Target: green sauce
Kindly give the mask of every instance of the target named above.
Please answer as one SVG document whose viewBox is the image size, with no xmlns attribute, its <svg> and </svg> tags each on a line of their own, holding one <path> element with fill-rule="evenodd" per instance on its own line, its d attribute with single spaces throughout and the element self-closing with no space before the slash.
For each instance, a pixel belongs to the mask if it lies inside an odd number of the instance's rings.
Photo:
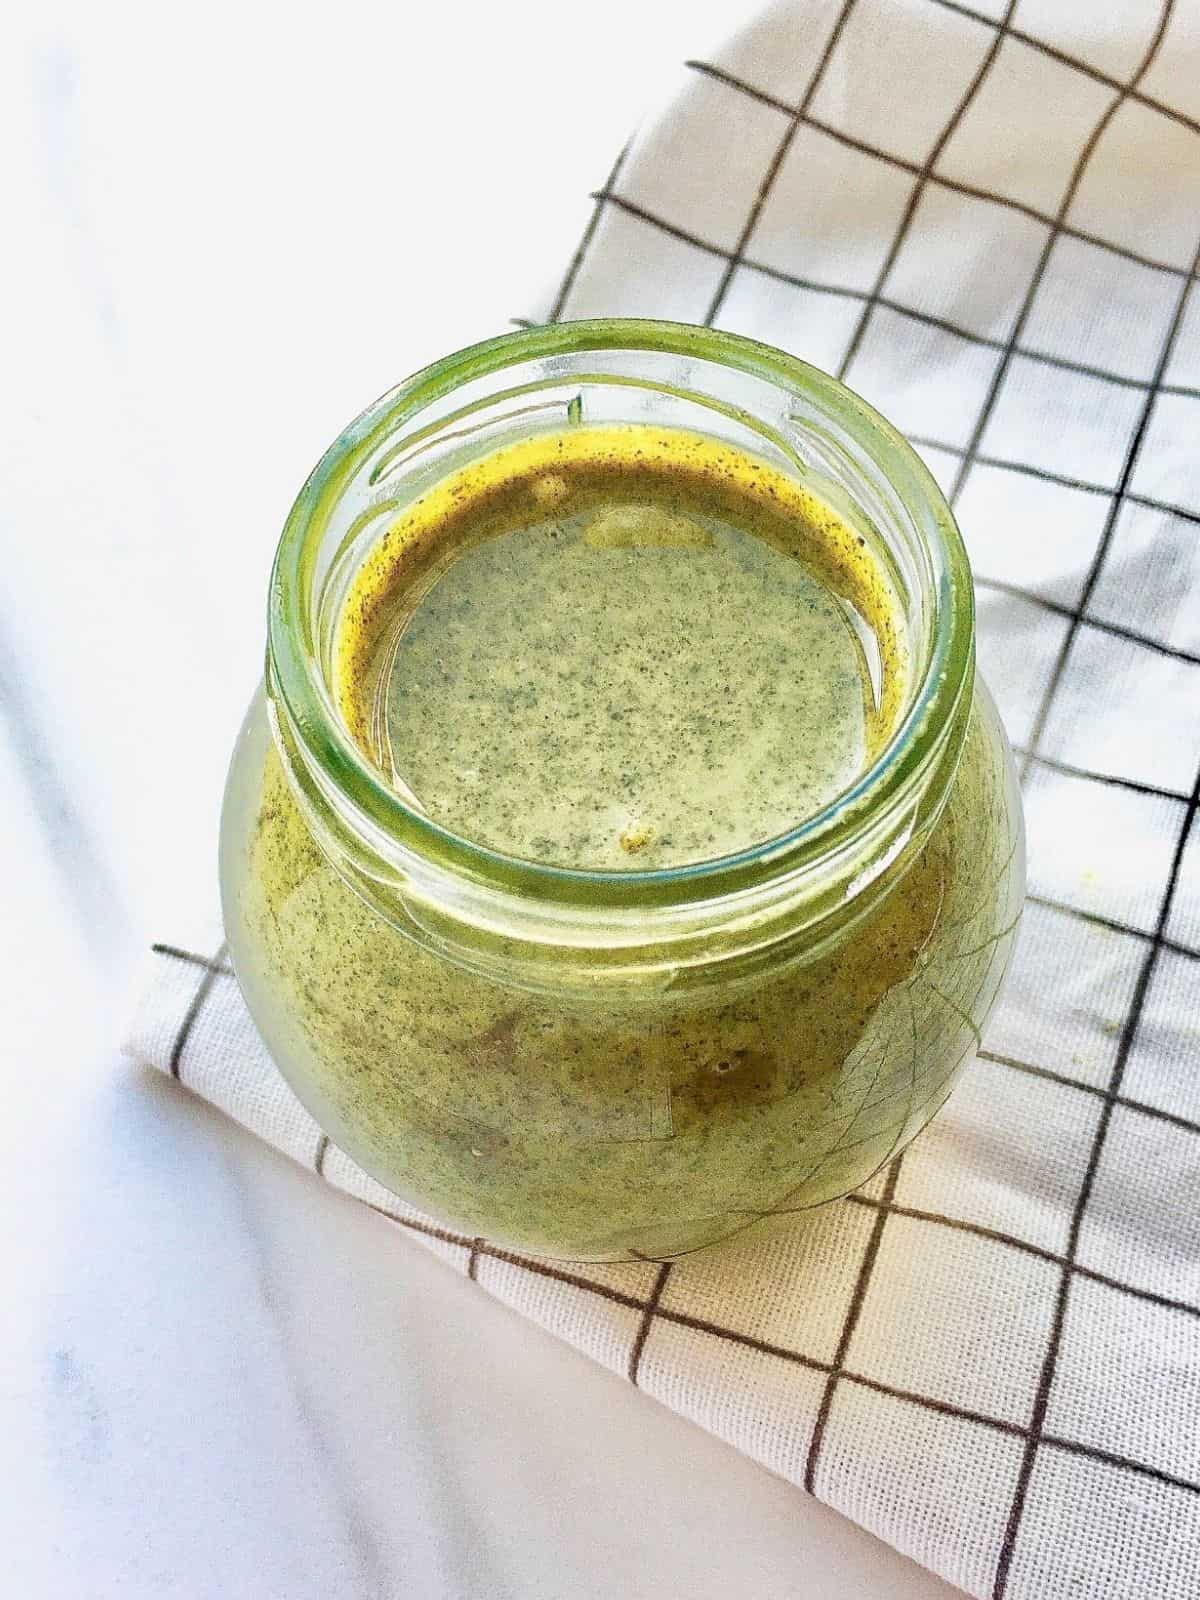
<svg viewBox="0 0 1200 1600">
<path fill-rule="evenodd" d="M 458 834 L 509 854 L 574 867 L 666 866 L 729 854 L 782 834 L 849 787 L 885 738 L 883 658 L 888 658 L 887 705 L 898 701 L 903 642 L 885 572 L 867 547 L 768 466 L 695 435 L 631 428 L 556 434 L 496 455 L 443 486 L 433 507 L 417 507 L 394 542 L 391 566 L 371 562 L 349 597 L 347 615 L 373 619 L 368 633 L 343 629 L 343 695 L 360 735 L 395 786 L 431 817 Z"/>
<path fill-rule="evenodd" d="M 371 911 L 317 848 L 260 723 L 231 781 L 232 852 L 226 871 L 227 924 L 240 978 L 257 1023 L 296 1089 L 339 1144 L 394 1191 L 461 1230 L 550 1255 L 598 1259 L 672 1255 L 847 1192 L 914 1134 L 943 1100 L 991 1002 L 1010 946 L 1020 895 L 1019 822 L 1003 738 L 987 698 L 977 699 L 949 800 L 912 865 L 845 939 L 738 987 L 643 999 L 609 987 L 590 1002 L 526 993 L 435 956 Z M 495 454 L 437 485 L 395 520 L 348 586 L 334 652 L 337 699 L 348 728 L 385 774 L 443 826 L 508 852 L 574 865 L 633 868 L 685 863 L 756 843 L 793 826 L 852 782 L 891 732 L 908 689 L 908 651 L 885 558 L 826 506 L 763 463 L 699 436 L 628 427 L 547 435 Z"/>
</svg>

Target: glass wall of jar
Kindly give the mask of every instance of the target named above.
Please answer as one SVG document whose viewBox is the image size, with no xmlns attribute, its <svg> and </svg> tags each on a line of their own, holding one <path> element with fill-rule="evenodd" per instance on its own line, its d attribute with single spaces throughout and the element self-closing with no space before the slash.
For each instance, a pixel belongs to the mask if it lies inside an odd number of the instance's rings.
<svg viewBox="0 0 1200 1600">
<path fill-rule="evenodd" d="M 395 1194 L 461 1232 L 567 1260 L 669 1258 L 831 1200 L 863 1184 L 935 1115 L 976 1043 L 1008 962 L 1023 894 L 1023 831 L 1011 756 L 993 705 L 975 670 L 973 597 L 967 559 L 948 507 L 918 457 L 885 421 L 837 381 L 777 351 L 735 336 L 663 322 L 596 321 L 521 331 L 449 357 L 385 395 L 335 441 L 300 494 L 283 533 L 271 583 L 265 689 L 254 699 L 232 760 L 222 828 L 222 890 L 230 949 L 248 1006 L 281 1071 L 332 1140 Z M 541 430 L 647 421 L 720 438 L 800 480 L 889 562 L 915 664 L 895 732 L 855 784 L 783 835 L 721 859 L 653 870 L 591 871 L 508 857 L 442 828 L 390 782 L 345 728 L 331 683 L 334 627 L 355 572 L 404 507 L 463 463 Z"/>
</svg>

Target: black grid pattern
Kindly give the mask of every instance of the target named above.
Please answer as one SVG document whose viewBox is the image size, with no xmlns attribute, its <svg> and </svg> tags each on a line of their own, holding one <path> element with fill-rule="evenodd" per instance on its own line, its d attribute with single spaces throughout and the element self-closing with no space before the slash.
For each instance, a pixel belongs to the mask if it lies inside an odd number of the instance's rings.
<svg viewBox="0 0 1200 1600">
<path fill-rule="evenodd" d="M 845 381 L 861 347 L 876 307 L 880 304 L 884 289 L 902 248 L 910 233 L 923 195 L 933 176 L 935 167 L 977 95 L 997 57 L 1010 27 L 1018 0 L 1008 0 L 1003 16 L 994 31 L 975 74 L 938 135 L 918 173 L 900 222 L 871 289 L 867 295 L 860 314 L 838 367 L 837 376 Z"/>
<path fill-rule="evenodd" d="M 224 976 L 233 976 L 232 969 L 226 965 L 227 945 L 223 940 L 211 958 L 207 958 L 194 955 L 171 946 L 156 944 L 152 947 L 157 953 L 169 956 L 173 960 L 184 960 L 199 964 L 203 970 L 193 996 L 181 1020 L 172 1045 L 168 1061 L 168 1072 L 178 1081 L 183 1081 L 182 1067 L 185 1053 L 194 1028 L 218 978 Z"/>
<path fill-rule="evenodd" d="M 1184 811 L 1153 931 L 1122 1031 L 1119 1048 L 1081 1187 L 1074 1207 L 1052 1331 L 1036 1393 L 1032 1422 L 1008 1526 L 998 1564 L 995 1594 L 1001 1597 L 1005 1591 L 1060 1354 L 1074 1266 L 1078 1252 L 1081 1226 L 1088 1208 L 1129 1056 L 1137 1037 L 1149 987 L 1162 946 L 1176 890 L 1184 852 L 1200 800 L 1200 766 Z M 1060 690 L 1069 656 L 1107 555 L 1119 511 L 1140 453 L 1154 402 L 1177 337 L 1200 258 L 1200 242 L 1192 263 L 1192 275 L 1183 283 L 1159 356 L 1151 389 L 1147 395 L 1107 517 L 1098 549 L 1085 583 L 1078 610 L 1070 623 L 1039 708 L 1031 740 L 1033 753 L 1042 739 L 1055 697 Z M 1165 31 L 1171 8 L 1169 2 L 1164 8 L 1160 25 L 1134 83 L 1146 73 Z M 963 475 L 969 470 L 970 454 L 960 468 Z M 1028 772 L 1031 757 L 1027 755 L 1023 771 Z"/>
<path fill-rule="evenodd" d="M 745 250 L 795 139 L 796 133 L 809 114 L 809 110 L 857 0 L 844 0 L 801 101 L 794 109 L 785 109 L 787 124 L 760 185 L 753 198 L 734 251 L 726 257 L 725 266 L 705 316 L 705 326 L 711 326 L 716 322 L 737 269 L 745 259 Z"/>
<path fill-rule="evenodd" d="M 1191 786 L 1165 784 L 1082 765 L 1043 745 L 1082 640 L 1111 639 L 1190 671 L 1200 667 L 1200 655 L 1140 628 L 1091 612 L 1125 508 L 1133 506 L 1198 524 L 1200 507 L 1137 492 L 1138 470 L 1160 398 L 1200 399 L 1200 389 L 1165 381 L 1200 266 L 1200 247 L 1187 266 L 1077 225 L 1070 214 L 1098 149 L 1127 102 L 1195 135 L 1200 123 L 1145 88 L 1173 19 L 1173 0 L 1148 16 L 1141 61 L 1124 81 L 1021 28 L 1015 2 L 998 19 L 951 0 L 927 0 L 930 8 L 968 19 L 987 33 L 976 69 L 922 162 L 888 151 L 813 114 L 821 85 L 834 63 L 857 0 L 844 0 L 799 100 L 788 101 L 714 63 L 689 62 L 694 71 L 780 120 L 773 152 L 732 249 L 694 232 L 687 217 L 662 215 L 620 191 L 630 152 L 624 151 L 596 198 L 592 219 L 552 304 L 550 321 L 566 315 L 611 211 L 658 231 L 719 266 L 705 320 L 719 322 L 740 276 L 748 275 L 857 307 L 838 370 L 852 379 L 881 311 L 996 358 L 965 443 L 913 432 L 917 448 L 947 459 L 951 498 L 960 499 L 977 468 L 986 468 L 1096 497 L 1105 503 L 1103 523 L 1073 603 L 982 572 L 980 590 L 1049 613 L 1065 625 L 1019 753 L 1025 786 L 1041 773 L 1163 804 L 1175 818 L 1170 860 L 1152 918 L 1144 926 L 1089 904 L 1034 891 L 1033 908 L 1118 936 L 1138 952 L 1136 974 L 1103 1083 L 999 1049 L 981 1048 L 975 1069 L 1037 1081 L 1093 1109 L 1086 1155 L 1068 1211 L 1064 1246 L 1056 1250 L 1014 1231 L 904 1201 L 904 1156 L 887 1165 L 878 1194 L 865 1189 L 840 1204 L 872 1217 L 834 1346 L 828 1356 L 777 1343 L 681 1309 L 670 1262 L 658 1265 L 649 1289 L 629 1293 L 607 1281 L 518 1254 L 374 1204 L 395 1223 L 458 1250 L 471 1278 L 490 1260 L 635 1315 L 625 1369 L 634 1384 L 644 1379 L 658 1327 L 678 1326 L 804 1369 L 822 1380 L 803 1472 L 806 1488 L 820 1493 L 822 1453 L 838 1393 L 844 1384 L 974 1425 L 1019 1442 L 1020 1463 L 995 1564 L 992 1595 L 1005 1596 L 1021 1541 L 1035 1468 L 1046 1451 L 1082 1458 L 1192 1494 L 1200 1494 L 1200 1475 L 1184 1476 L 1055 1430 L 1048 1422 L 1073 1291 L 1082 1282 L 1190 1322 L 1200 1317 L 1200 1304 L 1080 1259 L 1083 1233 L 1117 1116 L 1195 1139 L 1200 1121 L 1126 1093 L 1127 1068 L 1136 1049 L 1157 968 L 1164 954 L 1200 961 L 1200 949 L 1171 935 L 1171 919 L 1200 803 L 1200 750 L 1194 750 Z M 1028 1417 L 1020 1420 L 885 1381 L 852 1362 L 855 1338 L 892 1218 L 959 1235 L 1038 1261 L 1057 1276 L 1049 1325 Z M 1008 43 L 1014 43 L 1113 93 L 1084 139 L 1056 210 L 1044 210 L 994 188 L 966 183 L 936 169 Z M 756 231 L 801 128 L 914 180 L 906 203 L 869 288 L 793 273 L 755 254 Z M 925 193 L 941 191 L 1011 211 L 1046 230 L 1036 263 L 1003 337 L 908 303 L 888 287 Z M 1057 353 L 1025 337 L 1057 244 L 1073 240 L 1174 282 L 1174 303 L 1150 372 L 1141 376 Z M 984 448 L 1007 382 L 1018 363 L 1129 393 L 1136 400 L 1136 418 L 1112 480 L 1061 473 L 1043 462 Z M 169 963 L 192 962 L 200 973 L 164 1064 L 182 1080 L 208 999 L 230 973 L 223 946 L 211 957 L 166 945 L 154 947 Z M 328 1139 L 319 1136 L 312 1165 L 326 1180 Z"/>
<path fill-rule="evenodd" d="M 1157 26 L 1139 66 L 1127 84 L 1121 85 L 1088 136 L 1081 151 L 1057 211 L 1053 215 L 1043 248 L 1028 286 L 1009 339 L 1004 347 L 950 492 L 952 506 L 967 479 L 1031 311 L 1044 280 L 1051 254 L 1059 237 L 1067 229 L 1067 218 L 1088 168 L 1102 138 L 1125 99 L 1135 90 L 1152 65 L 1164 37 L 1173 8 L 1173 0 L 1167 0 L 1160 12 Z M 1165 342 L 1160 364 L 1150 388 L 1151 399 L 1161 381 L 1174 333 Z M 1190 271 L 1195 271 L 1195 260 Z"/>
<path fill-rule="evenodd" d="M 838 1343 L 841 1357 L 829 1362 L 786 1346 L 778 1345 L 661 1303 L 669 1263 L 661 1264 L 649 1296 L 640 1297 L 587 1277 L 585 1272 L 572 1270 L 468 1238 L 420 1220 L 373 1205 L 374 1210 L 402 1228 L 484 1256 L 639 1313 L 638 1332 L 630 1353 L 630 1379 L 636 1382 L 650 1324 L 654 1321 L 690 1328 L 731 1344 L 743 1346 L 824 1375 L 829 1385 L 842 1381 L 883 1394 L 915 1406 L 960 1418 L 1019 1439 L 1030 1440 L 1032 1430 L 1010 1421 L 943 1401 L 881 1381 L 845 1367 L 843 1342 Z M 1087 1457 L 1200 1495 L 1200 1478 L 1185 1478 L 1080 1441 L 1044 1433 L 1037 1442 L 1065 1453 Z M 960 1221 L 854 1195 L 846 1202 L 877 1206 L 880 1215 L 908 1216 L 956 1229 L 965 1227 Z M 855 1319 L 860 1311 L 870 1266 L 874 1260 L 874 1251 L 863 1262 L 852 1303 Z M 993 1233 L 985 1236 L 1027 1251 L 1030 1247 Z M 877 1253 L 880 1230 L 872 1230 L 871 1239 Z M 815 1453 L 810 1449 L 809 1458 L 815 1467 Z M 1086 1274 L 1104 1283 L 1102 1275 Z"/>
<path fill-rule="evenodd" d="M 724 261 L 729 283 L 738 267 L 780 283 L 835 299 L 861 302 L 865 310 L 881 307 L 911 322 L 946 332 L 969 345 L 1023 357 L 1041 365 L 1147 393 L 1152 383 L 1101 366 L 1075 361 L 1035 346 L 989 336 L 875 290 L 867 290 L 792 273 L 749 255 L 736 256 L 719 245 L 660 216 L 606 185 L 592 193 L 596 208 L 592 218 L 597 219 L 609 205 L 706 254 Z M 1031 464 L 999 462 L 1017 471 L 1026 471 L 1064 485 L 1100 494 L 1111 493 L 1111 487 L 1050 473 Z M 751 88 L 740 80 L 698 61 L 688 65 L 748 94 Z M 1155 392 L 1200 398 L 1198 387 L 1161 383 Z M 947 183 L 942 178 L 925 174 L 924 169 L 907 162 L 899 163 L 903 169 L 928 182 Z M 967 453 L 960 447 L 929 438 L 928 447 L 952 450 L 961 457 Z M 1200 513 L 1186 508 L 1173 508 L 1160 501 L 1147 502 L 1199 520 Z M 887 153 L 854 140 L 854 147 L 886 161 Z M 1119 255 L 1127 254 L 1119 245 L 1099 240 L 1088 240 Z M 1146 261 L 1146 264 L 1185 278 L 1185 272 Z M 981 464 L 995 463 L 995 459 L 977 451 L 973 458 Z M 1071 237 L 1085 237 L 1063 225 L 1058 232 Z M 1001 197 L 980 193 L 979 198 L 1005 203 Z M 1038 213 L 1036 219 L 1051 224 L 1053 219 Z M 821 129 L 835 137 L 837 130 Z M 839 364 L 849 366 L 848 355 Z"/>
</svg>

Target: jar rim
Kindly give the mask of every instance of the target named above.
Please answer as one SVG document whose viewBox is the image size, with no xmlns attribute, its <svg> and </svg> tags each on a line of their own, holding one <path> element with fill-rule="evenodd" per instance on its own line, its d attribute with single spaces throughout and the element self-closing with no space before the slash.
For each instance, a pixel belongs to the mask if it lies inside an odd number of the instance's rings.
<svg viewBox="0 0 1200 1600">
<path fill-rule="evenodd" d="M 305 482 L 288 515 L 276 553 L 268 595 L 268 686 L 322 783 L 347 797 L 379 836 L 426 865 L 512 897 L 625 911 L 712 903 L 813 868 L 844 847 L 867 822 L 909 794 L 942 753 L 942 739 L 972 682 L 974 662 L 974 596 L 968 557 L 951 510 L 930 472 L 901 434 L 865 401 L 837 379 L 792 355 L 738 334 L 675 322 L 607 317 L 524 328 L 461 349 L 427 366 L 382 395 L 338 435 Z M 509 855 L 453 832 L 409 805 L 383 778 L 341 722 L 317 666 L 319 658 L 310 599 L 322 530 L 321 514 L 373 448 L 398 426 L 462 386 L 521 362 L 602 351 L 644 351 L 699 359 L 765 380 L 812 401 L 839 423 L 885 477 L 914 521 L 931 570 L 932 625 L 909 705 L 881 751 L 848 789 L 780 835 L 723 856 L 666 867 L 608 869 L 568 867 Z"/>
</svg>

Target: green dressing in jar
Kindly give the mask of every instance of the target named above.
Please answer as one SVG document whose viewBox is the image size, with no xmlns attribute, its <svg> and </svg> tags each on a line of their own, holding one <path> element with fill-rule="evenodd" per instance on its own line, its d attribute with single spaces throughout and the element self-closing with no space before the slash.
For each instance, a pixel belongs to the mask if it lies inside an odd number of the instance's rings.
<svg viewBox="0 0 1200 1600">
<path fill-rule="evenodd" d="M 422 379 L 384 401 L 333 450 L 297 505 L 275 575 L 267 704 L 255 702 L 234 761 L 226 806 L 222 874 L 231 951 L 253 1016 L 290 1082 L 332 1138 L 394 1192 L 463 1234 L 575 1260 L 669 1257 L 824 1202 L 861 1183 L 919 1130 L 947 1096 L 995 995 L 1010 949 L 1022 888 L 1020 812 L 1007 747 L 986 691 L 974 684 L 966 562 L 937 490 L 886 425 L 831 380 L 747 342 L 656 323 L 533 330 L 455 359 L 495 384 L 521 359 L 547 361 L 539 379 L 553 395 L 564 358 L 585 402 L 548 417 L 511 404 L 474 433 L 455 411 L 426 431 L 455 441 L 443 456 L 406 444 Z M 879 474 L 868 450 L 839 483 L 716 414 L 646 418 L 641 394 L 614 420 L 610 376 L 591 372 L 609 349 L 639 363 L 705 351 L 705 395 L 742 362 L 757 378 L 868 435 L 892 466 Z"/>
</svg>

